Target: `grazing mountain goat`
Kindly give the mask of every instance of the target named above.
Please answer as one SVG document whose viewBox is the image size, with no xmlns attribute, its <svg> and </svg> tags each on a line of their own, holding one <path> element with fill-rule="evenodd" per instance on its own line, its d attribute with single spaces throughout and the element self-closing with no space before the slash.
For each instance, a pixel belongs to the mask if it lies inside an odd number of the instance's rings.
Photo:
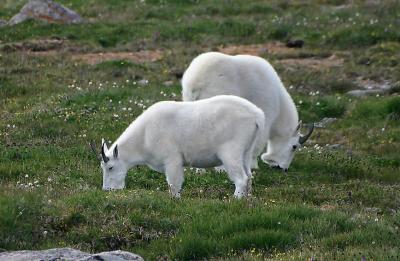
<svg viewBox="0 0 400 261">
<path fill-rule="evenodd" d="M 247 195 L 251 180 L 251 158 L 258 139 L 262 138 L 265 117 L 263 111 L 250 102 L 239 97 L 227 95 L 223 95 L 193 102 L 179 102 L 169 101 L 159 102 L 151 106 L 134 121 L 128 127 L 109 149 L 103 139 L 101 151 L 99 155 L 103 172 L 103 190 L 125 188 L 125 178 L 128 170 L 132 167 L 138 165 L 146 165 L 156 171 L 165 173 L 171 194 L 176 197 L 180 197 L 180 192 L 183 181 L 183 166 L 190 166 L 202 168 L 224 165 L 230 178 L 234 183 L 236 188 L 234 195 L 239 198 Z M 96 152 L 93 142 L 91 143 L 92 149 Z"/>
<path fill-rule="evenodd" d="M 266 153 L 262 154 L 261 159 L 269 165 L 273 167 L 278 167 L 286 171 L 293 159 L 295 150 L 308 139 L 313 130 L 313 124 L 308 133 L 303 137 L 299 132 L 301 124 L 298 119 L 298 114 L 294 102 L 284 87 L 278 75 L 271 65 L 265 60 L 259 57 L 248 55 L 242 55 L 232 56 L 214 52 L 210 52 L 199 55 L 195 58 L 185 72 L 182 79 L 182 93 L 183 101 L 190 101 L 199 100 L 221 94 L 240 96 L 250 101 L 263 110 L 266 117 L 264 137 L 261 143 L 257 145 L 253 158 L 252 167 L 257 168 L 257 157 L 264 149 L 264 145 L 268 143 Z"/>
</svg>

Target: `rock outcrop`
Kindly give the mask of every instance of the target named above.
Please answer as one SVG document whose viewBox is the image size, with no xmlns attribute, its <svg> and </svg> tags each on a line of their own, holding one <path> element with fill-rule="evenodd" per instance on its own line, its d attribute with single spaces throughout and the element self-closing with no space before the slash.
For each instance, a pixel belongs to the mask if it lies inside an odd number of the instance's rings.
<svg viewBox="0 0 400 261">
<path fill-rule="evenodd" d="M 74 260 L 85 261 L 93 261 L 97 260 L 112 261 L 145 261 L 142 257 L 132 253 L 118 250 L 118 251 L 105 252 L 94 254 L 87 253 L 77 250 L 70 248 L 57 248 L 53 249 L 38 251 L 20 251 L 4 252 L 0 253 L 0 261 L 6 261 L 10 260 L 17 261 L 38 261 L 63 260 L 70 261 Z"/>
<path fill-rule="evenodd" d="M 66 24 L 79 23 L 83 22 L 83 18 L 75 12 L 67 8 L 60 4 L 54 2 L 50 0 L 31 0 L 23 6 L 19 13 L 12 17 L 8 24 L 9 25 L 13 25 L 18 24 L 26 20 L 31 19 L 40 20 L 45 21 L 51 23 L 59 23 Z"/>
</svg>

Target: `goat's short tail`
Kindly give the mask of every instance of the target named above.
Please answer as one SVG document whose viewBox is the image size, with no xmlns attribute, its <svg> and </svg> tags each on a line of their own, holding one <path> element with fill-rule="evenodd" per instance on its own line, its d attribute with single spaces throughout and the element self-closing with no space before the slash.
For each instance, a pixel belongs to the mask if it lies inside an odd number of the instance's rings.
<svg viewBox="0 0 400 261">
<path fill-rule="evenodd" d="M 256 147 L 260 147 L 264 148 L 265 144 L 265 133 L 266 129 L 265 122 L 265 116 L 264 112 L 260 109 L 259 108 L 256 114 L 256 128 L 257 126 L 256 132 L 256 136 L 254 140 L 252 146 L 252 148 L 253 154 Z"/>
<path fill-rule="evenodd" d="M 260 145 L 264 143 L 265 137 L 264 138 L 265 132 L 265 116 L 262 110 L 257 108 L 258 109 L 254 111 L 255 115 L 255 129 L 252 141 L 251 142 L 250 146 L 246 152 L 246 157 L 248 157 L 244 160 L 246 161 L 245 167 L 247 170 L 245 171 L 251 175 L 251 166 L 253 157 L 256 152 L 255 149 L 259 147 Z"/>
</svg>

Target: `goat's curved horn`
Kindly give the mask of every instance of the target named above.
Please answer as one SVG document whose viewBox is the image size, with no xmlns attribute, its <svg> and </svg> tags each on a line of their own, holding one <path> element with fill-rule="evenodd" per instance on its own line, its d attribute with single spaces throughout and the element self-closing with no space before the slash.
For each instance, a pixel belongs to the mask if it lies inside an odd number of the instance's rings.
<svg viewBox="0 0 400 261">
<path fill-rule="evenodd" d="M 102 158 L 105 164 L 106 163 L 110 160 L 109 159 L 105 154 L 104 150 L 104 146 L 105 142 L 102 146 L 101 153 Z"/>
<path fill-rule="evenodd" d="M 299 143 L 302 144 L 306 142 L 311 135 L 314 129 L 314 123 L 312 123 L 307 134 L 303 136 L 302 135 L 299 139 Z"/>
<path fill-rule="evenodd" d="M 92 150 L 98 159 L 101 160 L 101 157 L 99 155 L 94 142 L 92 139 L 89 143 Z"/>
</svg>

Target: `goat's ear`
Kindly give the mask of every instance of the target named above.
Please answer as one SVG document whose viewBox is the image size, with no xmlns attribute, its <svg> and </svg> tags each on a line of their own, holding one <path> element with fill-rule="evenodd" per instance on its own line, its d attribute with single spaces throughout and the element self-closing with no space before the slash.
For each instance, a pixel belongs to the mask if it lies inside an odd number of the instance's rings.
<svg viewBox="0 0 400 261">
<path fill-rule="evenodd" d="M 113 155 L 115 159 L 118 157 L 118 145 L 116 145 L 113 152 Z"/>
<path fill-rule="evenodd" d="M 106 143 L 103 137 L 102 139 L 102 148 L 104 148 L 104 152 L 107 152 L 108 150 L 107 144 Z"/>
</svg>

